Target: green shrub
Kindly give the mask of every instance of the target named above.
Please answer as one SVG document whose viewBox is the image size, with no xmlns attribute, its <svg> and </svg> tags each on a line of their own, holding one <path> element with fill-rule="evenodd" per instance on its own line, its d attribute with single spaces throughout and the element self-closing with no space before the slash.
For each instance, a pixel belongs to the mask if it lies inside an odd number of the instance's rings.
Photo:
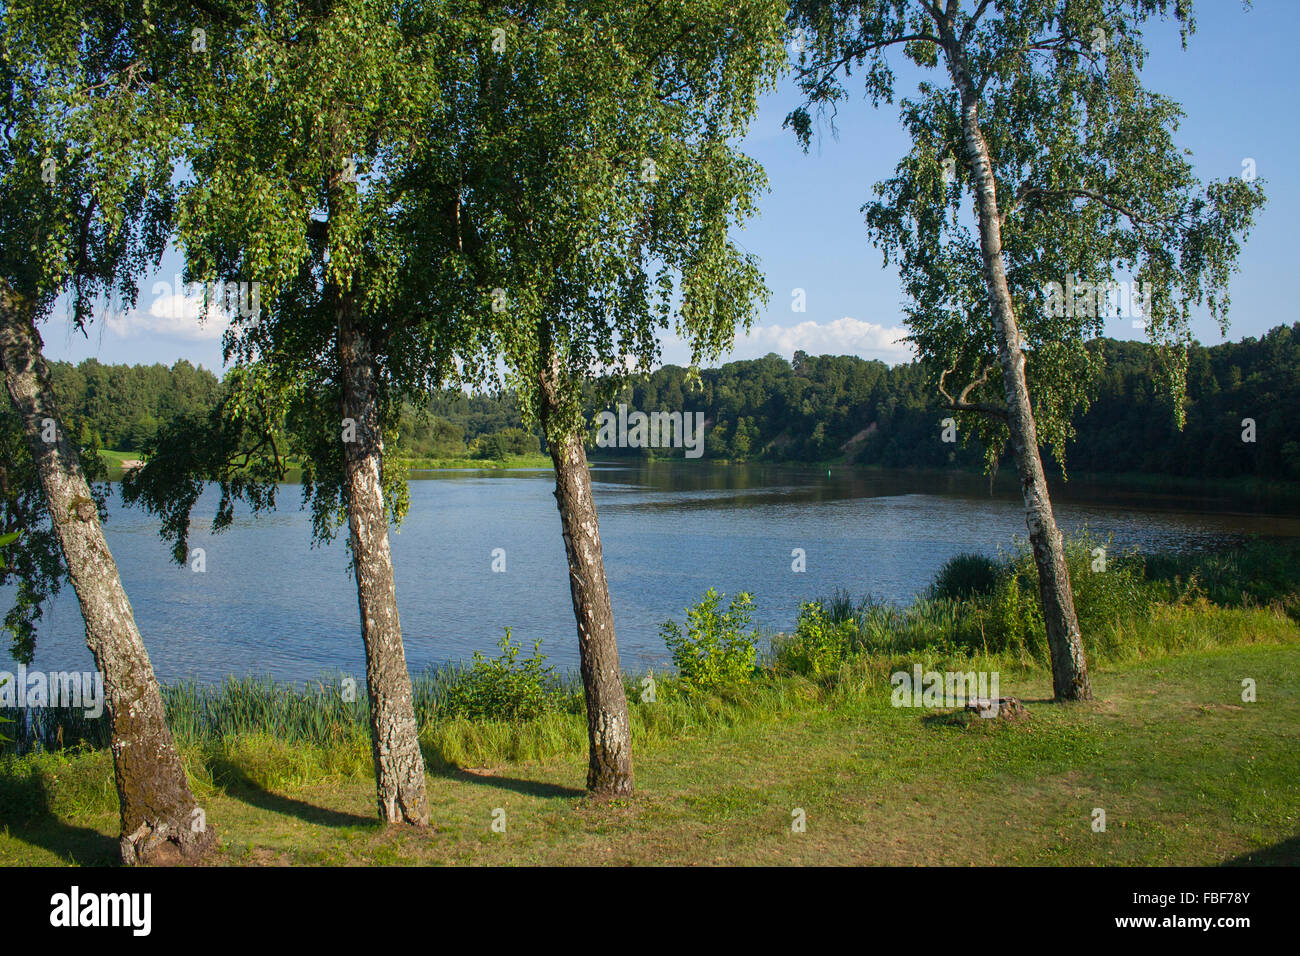
<svg viewBox="0 0 1300 956">
<path fill-rule="evenodd" d="M 829 598 L 820 598 L 815 603 L 819 605 L 829 621 L 836 624 L 855 621 L 862 608 L 869 600 L 855 604 L 850 593 L 842 589 L 836 589 Z M 804 609 L 805 604 L 801 609 L 801 617 Z"/>
<path fill-rule="evenodd" d="M 757 654 L 758 632 L 752 628 L 753 599 L 746 591 L 735 596 L 725 613 L 719 611 L 723 596 L 711 587 L 698 604 L 686 610 L 687 618 L 685 631 L 673 621 L 666 621 L 661 628 L 661 635 L 671 653 L 682 684 L 689 690 L 712 691 L 724 687 L 748 682 L 754 668 Z"/>
<path fill-rule="evenodd" d="M 1006 569 L 1002 562 L 979 553 L 961 553 L 952 557 L 943 565 L 930 588 L 929 593 L 932 598 L 963 600 L 990 594 L 994 592 L 1006 574 Z"/>
<path fill-rule="evenodd" d="M 537 436 L 520 428 L 506 428 L 492 433 L 481 435 L 471 443 L 470 452 L 472 458 L 493 460 L 506 458 L 515 455 L 537 454 L 540 450 L 540 444 Z"/>
<path fill-rule="evenodd" d="M 1135 624 L 1149 619 L 1156 599 L 1155 589 L 1146 582 L 1143 560 L 1135 551 L 1113 553 L 1110 540 L 1101 541 L 1086 534 L 1068 540 L 1066 550 L 1077 613 L 1081 630 L 1086 635 L 1098 640 L 1106 639 L 1123 623 Z"/>
<path fill-rule="evenodd" d="M 1294 617 L 1300 617 L 1300 543 L 1250 539 L 1236 549 L 1206 552 L 1146 554 L 1142 556 L 1147 580 L 1162 586 L 1166 600 L 1194 599 L 1202 594 L 1213 603 L 1228 607 L 1279 604 Z"/>
<path fill-rule="evenodd" d="M 821 601 L 802 603 L 796 626 L 795 633 L 779 643 L 775 649 L 776 664 L 779 668 L 810 677 L 817 678 L 836 672 L 852 651 L 858 634 L 855 618 L 844 614 L 842 604 L 837 615 L 834 611 L 828 612 Z"/>
<path fill-rule="evenodd" d="M 517 659 L 521 646 L 510 642 L 510 629 L 506 628 L 505 634 L 499 643 L 501 654 L 495 658 L 488 658 L 480 652 L 474 651 L 472 664 L 449 681 L 439 702 L 438 719 L 450 719 L 518 721 L 532 719 L 557 709 L 559 702 L 559 687 L 552 668 L 545 664 L 546 657 L 540 654 L 540 638 L 534 645 L 531 657 Z"/>
<path fill-rule="evenodd" d="M 860 608 L 857 618 L 857 646 L 867 652 L 887 652 L 908 651 L 932 645 L 946 647 L 955 643 L 962 619 L 967 607 L 963 602 L 946 598 L 935 598 L 921 595 L 909 606 L 900 608 L 891 604 L 868 599 Z"/>
<path fill-rule="evenodd" d="M 972 650 L 1012 654 L 1023 660 L 1047 663 L 1050 659 L 1040 601 L 1037 568 L 1031 548 L 1023 541 L 1014 553 L 993 564 L 999 569 L 991 587 L 960 601 L 961 610 L 952 629 L 952 645 Z M 1150 619 L 1158 591 L 1145 581 L 1143 561 L 1135 552 L 1112 552 L 1111 541 L 1099 539 L 1085 531 L 1065 540 L 1065 552 L 1079 625 L 1089 654 L 1100 647 L 1110 648 L 1123 623 L 1132 624 Z M 940 590 L 938 580 L 930 593 Z"/>
<path fill-rule="evenodd" d="M 973 621 L 978 625 L 980 647 L 990 651 L 1012 653 L 1022 658 L 1046 662 L 1050 659 L 1041 609 L 1036 568 L 1030 553 L 1027 567 L 1019 560 L 991 594 L 982 599 L 975 599 Z M 975 645 L 975 632 L 968 628 L 963 633 L 964 643 L 973 649 Z"/>
</svg>

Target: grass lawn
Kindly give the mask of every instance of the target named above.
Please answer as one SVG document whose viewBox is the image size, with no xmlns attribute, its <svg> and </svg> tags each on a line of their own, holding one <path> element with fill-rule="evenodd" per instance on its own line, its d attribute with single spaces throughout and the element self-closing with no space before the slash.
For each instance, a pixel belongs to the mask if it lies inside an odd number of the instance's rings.
<svg viewBox="0 0 1300 956">
<path fill-rule="evenodd" d="M 101 449 L 97 452 L 107 468 L 107 478 L 114 481 L 121 480 L 123 474 L 122 461 L 127 460 L 137 460 L 141 457 L 139 452 L 109 450 Z"/>
<path fill-rule="evenodd" d="M 399 463 L 412 470 L 488 470 L 511 469 L 552 469 L 552 463 L 549 454 L 535 453 L 537 454 L 513 455 L 502 459 L 442 458 L 399 458 Z"/>
<path fill-rule="evenodd" d="M 435 459 L 431 458 L 415 459 L 397 458 L 397 463 L 413 470 L 491 470 L 524 468 L 533 469 L 549 469 L 553 466 L 548 454 L 539 454 L 512 456 L 502 459 Z M 123 474 L 122 461 L 140 459 L 140 452 L 107 450 L 101 449 L 99 454 L 107 467 L 107 478 L 114 481 L 121 480 Z M 291 464 L 285 480 L 296 481 L 301 480 L 301 469 L 295 464 Z"/>
<path fill-rule="evenodd" d="M 327 754 L 308 766 L 288 746 L 272 741 L 235 741 L 216 756 L 187 751 L 195 786 L 221 841 L 214 864 L 950 864 L 1300 864 L 1300 630 L 1288 642 L 1203 650 L 1094 670 L 1095 703 L 1052 705 L 1048 674 L 1002 675 L 1001 693 L 1021 697 L 1030 712 L 1022 722 L 966 720 L 941 710 L 894 709 L 886 687 L 808 704 L 801 712 L 762 717 L 641 747 L 636 756 L 637 796 L 627 801 L 588 801 L 582 793 L 586 759 L 576 755 L 431 774 L 429 796 L 436 829 L 382 828 L 374 822 L 373 780 L 347 760 L 331 771 Z M 109 758 L 103 753 L 46 756 L 0 766 L 0 864 L 108 863 L 116 860 L 116 811 Z M 1259 701 L 1242 703 L 1242 679 L 1255 679 Z M 1094 807 L 1106 810 L 1106 832 L 1093 832 Z M 792 832 L 792 810 L 806 813 L 806 832 Z M 504 810 L 505 833 L 492 832 L 493 813 Z"/>
</svg>

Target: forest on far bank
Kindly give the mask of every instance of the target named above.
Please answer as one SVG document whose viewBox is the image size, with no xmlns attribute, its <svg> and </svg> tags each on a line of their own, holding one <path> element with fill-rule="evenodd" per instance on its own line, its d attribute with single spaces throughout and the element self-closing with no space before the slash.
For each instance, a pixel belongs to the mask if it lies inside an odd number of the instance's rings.
<svg viewBox="0 0 1300 956">
<path fill-rule="evenodd" d="M 667 365 L 631 383 L 619 399 L 631 409 L 703 412 L 706 420 L 705 459 L 739 461 L 840 462 L 891 467 L 979 467 L 983 452 L 975 444 L 942 442 L 944 412 L 933 372 L 918 362 L 890 366 L 852 356 L 809 356 L 799 351 L 791 362 L 776 354 L 701 370 L 694 385 L 685 367 Z M 1104 351 L 1106 365 L 1088 410 L 1075 418 L 1077 433 L 1066 454 L 1067 469 L 1080 473 L 1152 473 L 1194 478 L 1252 477 L 1272 481 L 1300 481 L 1300 324 L 1276 327 L 1260 338 L 1190 349 L 1185 428 L 1177 429 L 1167 395 L 1159 390 L 1152 348 L 1141 342 L 1099 339 L 1090 346 Z M 212 372 L 181 360 L 174 365 L 107 365 L 90 358 L 78 364 L 51 363 L 60 408 L 85 445 L 124 451 L 142 450 L 164 424 L 182 415 L 205 414 L 220 399 L 222 384 Z M 525 428 L 513 395 L 446 392 L 422 409 L 405 407 L 395 452 L 400 458 L 498 458 L 541 451 L 539 435 Z M 594 449 L 599 457 L 682 457 L 681 449 Z M 1243 441 L 1243 419 L 1255 420 L 1255 442 Z"/>
</svg>

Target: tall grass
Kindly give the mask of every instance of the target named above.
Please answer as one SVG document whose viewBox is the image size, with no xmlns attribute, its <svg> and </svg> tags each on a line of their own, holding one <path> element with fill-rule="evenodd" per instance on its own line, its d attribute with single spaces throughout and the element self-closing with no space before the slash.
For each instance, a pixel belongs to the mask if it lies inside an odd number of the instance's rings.
<svg viewBox="0 0 1300 956">
<path fill-rule="evenodd" d="M 1272 541 L 1251 538 L 1239 547 L 1222 551 L 1183 553 L 1154 553 L 1142 555 L 1147 579 L 1166 588 L 1165 596 L 1203 595 L 1213 603 L 1227 607 L 1279 605 L 1293 618 L 1300 619 L 1300 541 Z"/>
<path fill-rule="evenodd" d="M 369 706 L 364 683 L 353 683 L 343 674 L 333 674 L 306 683 L 277 681 L 268 677 L 231 677 L 216 685 L 185 681 L 161 687 L 168 721 L 178 745 L 198 745 L 235 737 L 262 734 L 293 744 L 323 745 L 369 732 Z M 97 749 L 109 745 L 110 728 L 107 713 L 92 718 L 80 710 L 47 708 L 0 709 L 0 716 L 15 720 L 7 735 L 13 738 L 0 752 L 50 751 L 81 745 Z M 432 668 L 413 678 L 413 700 L 418 725 L 424 730 L 453 716 L 442 712 L 443 705 L 466 687 L 477 691 L 473 668 L 458 664 Z M 572 700 L 574 679 L 556 680 L 549 689 L 558 705 Z"/>
<path fill-rule="evenodd" d="M 804 606 L 794 633 L 776 642 L 775 664 L 805 674 L 819 672 L 854 654 L 894 654 L 924 650 L 1003 655 L 1025 667 L 1048 666 L 1050 658 L 1039 602 L 1037 570 L 1030 550 L 1024 544 L 995 558 L 969 554 L 957 555 L 942 568 L 933 584 L 906 607 L 866 597 L 856 602 L 843 590 Z M 1182 607 L 1270 608 L 1300 621 L 1300 545 L 1254 540 L 1233 551 L 1178 555 L 1155 555 L 1115 551 L 1110 542 L 1084 532 L 1067 540 L 1065 548 L 1078 617 L 1088 658 L 1098 662 L 1125 660 L 1168 649 L 1168 635 L 1152 622 L 1170 620 L 1171 608 Z"/>
</svg>

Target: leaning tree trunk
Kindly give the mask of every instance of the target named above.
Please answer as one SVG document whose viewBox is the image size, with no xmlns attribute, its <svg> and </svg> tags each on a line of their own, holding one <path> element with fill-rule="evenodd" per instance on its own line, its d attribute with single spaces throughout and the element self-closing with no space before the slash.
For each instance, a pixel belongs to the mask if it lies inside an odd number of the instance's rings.
<svg viewBox="0 0 1300 956">
<path fill-rule="evenodd" d="M 588 465 L 581 436 L 555 426 L 559 407 L 555 374 L 543 375 L 541 385 L 541 418 L 555 471 L 557 505 L 561 518 L 579 642 L 580 666 L 586 703 L 589 738 L 588 790 L 597 795 L 630 794 L 633 790 L 633 770 L 628 708 L 616 640 L 613 616 Z"/>
<path fill-rule="evenodd" d="M 120 809 L 120 850 L 123 863 L 156 863 L 196 859 L 212 844 L 215 834 L 191 792 L 184 769 L 167 726 L 161 692 L 98 518 L 98 511 L 80 467 L 75 447 L 68 439 L 59 417 L 31 306 L 4 284 L 0 284 L 0 363 L 9 395 L 22 422 L 46 497 L 48 509 L 84 619 L 87 643 L 103 681 Z"/>
<path fill-rule="evenodd" d="M 963 139 L 973 178 L 985 280 L 990 300 L 1007 407 L 1007 420 L 1013 453 L 1021 485 L 1029 537 L 1038 572 L 1040 597 L 1053 669 L 1054 694 L 1057 700 L 1089 700 L 1092 694 L 1061 533 L 1055 521 L 1041 459 L 1025 372 L 1025 360 L 1002 257 L 1001 222 L 990 156 L 978 122 L 978 96 L 954 49 L 948 48 L 949 68 L 961 93 Z"/>
<path fill-rule="evenodd" d="M 419 744 L 412 686 L 405 657 L 395 593 L 395 581 L 381 478 L 383 447 L 377 387 L 370 344 L 363 331 L 357 327 L 354 304 L 350 294 L 341 295 L 337 345 L 342 378 L 345 491 L 352 554 L 366 657 L 366 672 L 379 813 L 384 822 L 426 826 L 429 820 L 424 763 Z"/>
</svg>

